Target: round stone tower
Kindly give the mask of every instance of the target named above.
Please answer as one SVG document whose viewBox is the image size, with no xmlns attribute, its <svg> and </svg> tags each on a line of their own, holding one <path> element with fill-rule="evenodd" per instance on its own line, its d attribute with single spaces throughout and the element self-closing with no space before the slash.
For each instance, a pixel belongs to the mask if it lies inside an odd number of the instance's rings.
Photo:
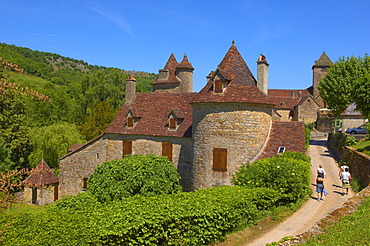
<svg viewBox="0 0 370 246">
<path fill-rule="evenodd" d="M 192 92 L 193 90 L 193 71 L 194 69 L 191 64 L 188 60 L 186 55 L 184 55 L 182 62 L 177 65 L 176 70 L 176 76 L 179 78 L 180 82 L 180 86 L 179 91 L 182 92 Z"/>
</svg>

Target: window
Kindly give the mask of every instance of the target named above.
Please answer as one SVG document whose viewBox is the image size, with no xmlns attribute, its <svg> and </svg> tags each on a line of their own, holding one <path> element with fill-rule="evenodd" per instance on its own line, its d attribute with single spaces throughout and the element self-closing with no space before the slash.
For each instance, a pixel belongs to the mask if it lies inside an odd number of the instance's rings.
<svg viewBox="0 0 370 246">
<path fill-rule="evenodd" d="M 222 81 L 221 80 L 218 80 L 214 81 L 214 93 L 222 93 L 223 91 L 222 85 Z"/>
<path fill-rule="evenodd" d="M 285 150 L 286 148 L 282 146 L 281 145 L 278 149 L 278 153 L 277 151 L 278 155 L 280 152 L 280 154 L 285 152 Z"/>
<path fill-rule="evenodd" d="M 223 148 L 214 148 L 213 151 L 213 170 L 215 171 L 219 171 L 226 172 L 227 170 L 227 149 Z"/>
<path fill-rule="evenodd" d="M 127 118 L 127 127 L 133 127 L 134 125 L 134 118 L 129 116 Z"/>
<path fill-rule="evenodd" d="M 162 145 L 162 156 L 167 156 L 170 161 L 172 161 L 172 160 L 173 144 L 170 142 L 163 142 Z"/>
<path fill-rule="evenodd" d="M 169 129 L 171 130 L 175 130 L 177 126 L 177 123 L 175 118 L 171 117 L 169 119 Z"/>
<path fill-rule="evenodd" d="M 88 178 L 83 178 L 83 183 L 82 188 L 83 190 L 87 190 L 88 186 L 87 188 L 88 185 L 87 180 L 88 182 Z"/>
<path fill-rule="evenodd" d="M 124 141 L 123 142 L 123 157 L 128 154 L 132 154 L 132 141 L 130 140 L 126 140 Z"/>
</svg>

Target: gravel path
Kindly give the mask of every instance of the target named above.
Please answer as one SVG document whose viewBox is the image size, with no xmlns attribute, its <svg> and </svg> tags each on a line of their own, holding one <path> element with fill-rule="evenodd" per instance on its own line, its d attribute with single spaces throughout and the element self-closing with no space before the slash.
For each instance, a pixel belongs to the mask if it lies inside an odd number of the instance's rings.
<svg viewBox="0 0 370 246">
<path fill-rule="evenodd" d="M 342 196 L 341 182 L 339 178 L 339 169 L 337 163 L 327 148 L 327 140 L 312 140 L 307 153 L 311 158 L 311 185 L 313 193 L 310 199 L 295 213 L 270 231 L 246 245 L 251 246 L 263 246 L 267 243 L 276 242 L 287 236 L 294 236 L 302 233 L 312 228 L 314 224 L 323 218 L 329 213 L 338 208 L 350 198 L 356 194 L 351 189 L 348 195 Z M 316 197 L 315 186 L 314 187 L 318 166 L 320 163 L 327 173 L 327 177 L 324 182 L 325 187 L 330 194 L 324 198 L 324 201 L 318 201 Z"/>
</svg>

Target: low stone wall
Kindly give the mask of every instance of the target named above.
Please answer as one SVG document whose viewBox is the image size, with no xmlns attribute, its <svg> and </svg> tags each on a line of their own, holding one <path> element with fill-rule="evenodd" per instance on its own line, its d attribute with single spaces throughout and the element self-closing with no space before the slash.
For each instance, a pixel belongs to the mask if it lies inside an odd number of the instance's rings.
<svg viewBox="0 0 370 246">
<path fill-rule="evenodd" d="M 358 151 L 351 147 L 347 146 L 343 148 L 339 145 L 344 135 L 337 134 L 337 135 L 330 133 L 328 139 L 328 146 L 331 151 L 335 154 L 336 158 L 347 163 L 350 168 L 350 172 L 354 174 L 359 180 L 362 186 L 368 186 L 370 183 L 370 156 Z"/>
</svg>

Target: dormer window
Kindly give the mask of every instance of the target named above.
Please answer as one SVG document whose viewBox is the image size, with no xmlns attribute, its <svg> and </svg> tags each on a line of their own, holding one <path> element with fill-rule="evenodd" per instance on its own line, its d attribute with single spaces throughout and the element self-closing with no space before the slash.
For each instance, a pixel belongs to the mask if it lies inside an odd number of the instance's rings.
<svg viewBox="0 0 370 246">
<path fill-rule="evenodd" d="M 278 149 L 277 153 L 280 154 L 284 153 L 286 149 L 284 146 L 280 146 Z"/>
<path fill-rule="evenodd" d="M 127 119 L 127 127 L 133 127 L 134 125 L 134 118 L 130 116 L 128 116 Z"/>
<path fill-rule="evenodd" d="M 168 130 L 176 130 L 181 122 L 182 122 L 183 118 L 178 118 L 173 111 L 172 111 L 167 118 L 168 118 Z"/>
<path fill-rule="evenodd" d="M 126 116 L 126 125 L 129 129 L 130 128 L 134 127 L 135 123 L 137 123 L 140 119 L 140 117 L 135 117 L 131 111 L 129 111 Z"/>
<path fill-rule="evenodd" d="M 214 81 L 214 93 L 223 93 L 223 85 L 221 80 L 218 80 Z"/>
<path fill-rule="evenodd" d="M 177 126 L 177 123 L 175 118 L 171 117 L 169 119 L 169 129 L 172 130 L 176 130 Z"/>
</svg>

